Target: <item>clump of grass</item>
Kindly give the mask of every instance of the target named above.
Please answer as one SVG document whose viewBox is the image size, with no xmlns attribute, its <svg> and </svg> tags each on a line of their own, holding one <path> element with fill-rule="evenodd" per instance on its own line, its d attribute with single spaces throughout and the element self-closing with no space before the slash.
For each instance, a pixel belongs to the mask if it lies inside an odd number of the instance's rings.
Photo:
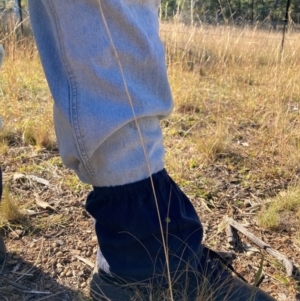
<svg viewBox="0 0 300 301">
<path fill-rule="evenodd" d="M 8 150 L 8 147 L 7 143 L 3 142 L 5 141 L 0 141 L 0 155 L 6 155 Z"/>
<path fill-rule="evenodd" d="M 30 126 L 26 126 L 22 134 L 21 131 L 23 127 L 22 123 L 18 124 L 16 129 L 10 126 L 10 125 L 1 130 L 0 135 L 0 154 L 6 154 L 8 147 L 11 147 L 21 145 L 27 145 L 36 146 L 38 149 L 43 148 L 48 150 L 52 150 L 55 147 L 56 143 L 52 127 L 46 123 L 41 121 L 41 124 L 34 124 Z"/>
<path fill-rule="evenodd" d="M 8 222 L 11 223 L 17 223 L 23 220 L 24 218 L 23 214 L 19 211 L 19 207 L 16 201 L 9 192 L 9 188 L 5 188 L 3 192 L 3 197 L 0 206 L 0 225 Z"/>
<path fill-rule="evenodd" d="M 2 145 L 5 146 L 14 146 L 20 144 L 21 141 L 19 132 L 5 126 L 0 132 L 0 140 Z"/>
<path fill-rule="evenodd" d="M 39 131 L 36 132 L 36 134 L 37 144 L 39 148 L 44 148 L 48 150 L 54 149 L 53 148 L 55 144 L 55 140 L 53 136 L 53 128 L 51 132 L 48 128 L 44 127 L 41 127 Z"/>
<path fill-rule="evenodd" d="M 259 223 L 262 227 L 271 229 L 276 230 L 289 226 L 293 226 L 300 227 L 300 187 L 298 186 L 296 187 L 291 187 L 286 191 L 280 193 L 268 202 L 262 209 L 259 215 Z"/>
<path fill-rule="evenodd" d="M 36 136 L 33 128 L 27 128 L 24 132 L 22 137 L 25 144 L 31 145 L 35 146 L 37 143 Z"/>
<path fill-rule="evenodd" d="M 228 125 L 221 121 L 218 121 L 215 126 L 209 126 L 208 129 L 202 129 L 198 135 L 196 134 L 194 139 L 196 147 L 204 161 L 205 162 L 214 162 L 219 155 L 224 155 L 228 152 L 231 139 Z"/>
<path fill-rule="evenodd" d="M 51 130 L 50 132 L 49 129 L 44 126 L 39 125 L 41 126 L 30 127 L 25 130 L 23 134 L 23 142 L 26 144 L 38 147 L 39 148 L 44 148 L 48 150 L 51 150 L 55 144 L 54 139 L 51 134 Z"/>
</svg>

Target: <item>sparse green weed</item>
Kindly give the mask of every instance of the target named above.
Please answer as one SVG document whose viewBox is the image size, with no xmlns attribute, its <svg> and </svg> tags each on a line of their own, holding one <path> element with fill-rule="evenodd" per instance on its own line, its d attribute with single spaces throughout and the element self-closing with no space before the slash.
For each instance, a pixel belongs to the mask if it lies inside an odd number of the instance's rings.
<svg viewBox="0 0 300 301">
<path fill-rule="evenodd" d="M 300 187 L 299 186 L 295 187 L 291 187 L 286 191 L 281 192 L 272 199 L 271 198 L 263 208 L 259 216 L 259 221 L 261 226 L 274 230 L 288 227 L 293 226 L 299 229 L 300 225 Z"/>
</svg>

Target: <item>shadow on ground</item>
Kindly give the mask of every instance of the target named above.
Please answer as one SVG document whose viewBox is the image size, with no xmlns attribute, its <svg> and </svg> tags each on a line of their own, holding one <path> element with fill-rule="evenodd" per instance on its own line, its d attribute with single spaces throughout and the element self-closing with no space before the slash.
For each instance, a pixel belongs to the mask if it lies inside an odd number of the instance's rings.
<svg viewBox="0 0 300 301">
<path fill-rule="evenodd" d="M 41 266 L 26 262 L 20 255 L 13 253 L 6 253 L 5 263 L 0 264 L 0 300 L 13 301 L 21 301 L 29 300 L 40 301 L 44 300 L 51 301 L 90 301 L 91 299 L 87 297 L 80 291 L 66 286 L 60 283 L 60 278 L 56 276 L 56 279 L 51 275 L 43 271 Z"/>
</svg>

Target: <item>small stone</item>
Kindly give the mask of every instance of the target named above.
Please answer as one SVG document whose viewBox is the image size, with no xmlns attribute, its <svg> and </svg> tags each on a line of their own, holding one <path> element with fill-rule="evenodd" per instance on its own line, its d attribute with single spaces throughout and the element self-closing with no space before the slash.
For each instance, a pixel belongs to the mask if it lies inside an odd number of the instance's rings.
<svg viewBox="0 0 300 301">
<path fill-rule="evenodd" d="M 88 283 L 84 282 L 80 284 L 80 288 L 84 288 L 88 285 L 86 284 Z"/>
<path fill-rule="evenodd" d="M 53 253 L 58 253 L 59 252 L 59 248 L 57 247 L 53 249 Z"/>
<path fill-rule="evenodd" d="M 22 236 L 20 235 L 23 234 L 23 231 L 19 229 L 18 229 L 14 231 L 18 236 Z"/>
<path fill-rule="evenodd" d="M 53 258 L 51 261 L 52 264 L 55 265 L 57 264 L 57 258 Z"/>
<path fill-rule="evenodd" d="M 73 274 L 71 270 L 69 270 L 66 274 L 67 277 L 69 277 L 73 276 Z"/>
<path fill-rule="evenodd" d="M 82 253 L 78 250 L 74 250 L 71 252 L 75 255 L 80 255 Z"/>
<path fill-rule="evenodd" d="M 58 246 L 63 246 L 64 244 L 65 243 L 61 240 L 57 240 L 56 242 Z"/>
<path fill-rule="evenodd" d="M 57 242 L 53 242 L 51 245 L 52 248 L 54 249 L 58 247 L 59 245 L 58 246 Z"/>
<path fill-rule="evenodd" d="M 78 271 L 78 267 L 76 266 L 71 267 L 73 268 L 73 270 L 77 272 Z"/>
<path fill-rule="evenodd" d="M 59 257 L 62 257 L 63 256 L 63 252 L 59 251 L 59 253 L 58 251 L 56 255 Z"/>
</svg>

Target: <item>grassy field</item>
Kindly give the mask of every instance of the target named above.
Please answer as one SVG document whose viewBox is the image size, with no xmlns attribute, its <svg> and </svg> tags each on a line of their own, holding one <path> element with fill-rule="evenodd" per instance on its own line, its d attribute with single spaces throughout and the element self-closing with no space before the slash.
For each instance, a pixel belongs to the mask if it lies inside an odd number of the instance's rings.
<svg viewBox="0 0 300 301">
<path fill-rule="evenodd" d="M 241 186 L 250 189 L 258 185 L 265 186 L 265 192 L 255 193 L 263 199 L 273 197 L 270 209 L 262 212 L 260 221 L 262 226 L 274 229 L 279 228 L 288 220 L 278 218 L 279 213 L 287 214 L 286 210 L 293 210 L 293 218 L 290 222 L 299 226 L 299 197 L 297 198 L 299 187 L 300 132 L 299 121 L 300 80 L 298 67 L 300 62 L 299 52 L 300 44 L 296 34 L 290 34 L 286 40 L 283 52 L 281 50 L 281 42 L 282 36 L 281 32 L 272 33 L 250 29 L 217 28 L 213 27 L 194 29 L 179 26 L 175 29 L 166 24 L 162 29 L 162 36 L 166 44 L 169 75 L 175 102 L 175 112 L 165 127 L 166 144 L 170 145 L 167 160 L 170 169 L 183 181 L 192 177 L 192 182 L 199 177 L 203 179 L 203 171 L 210 165 L 223 164 L 231 172 L 236 173 Z M 277 223 L 270 214 L 276 211 Z M 174 139 L 178 139 L 175 150 L 172 146 Z M 284 203 L 282 194 L 276 196 L 280 190 L 284 190 Z M 292 200 L 288 200 L 289 193 L 293 195 Z M 180 160 L 175 159 L 177 151 Z M 291 206 L 282 204 L 292 202 Z M 273 181 L 273 187 L 268 187 Z"/>
<path fill-rule="evenodd" d="M 267 280 L 262 287 L 280 300 L 293 300 L 300 290 L 298 285 L 300 256 L 300 71 L 300 41 L 297 33 L 287 34 L 283 51 L 281 51 L 281 33 L 260 31 L 255 28 L 211 27 L 207 26 L 192 28 L 177 24 L 161 24 L 161 36 L 165 46 L 169 77 L 175 103 L 174 113 L 167 119 L 162 121 L 166 150 L 166 166 L 172 176 L 189 196 L 197 209 L 206 229 L 205 243 L 214 249 L 233 250 L 227 244 L 223 225 L 224 217 L 228 216 L 248 225 L 248 229 L 290 258 L 295 265 L 295 276 L 287 278 L 282 265 L 267 255 L 264 266 Z M 5 63 L 0 72 L 0 113 L 3 123 L 3 128 L 0 133 L 0 159 L 6 187 L 0 213 L 0 226 L 10 253 L 7 260 L 7 269 L 14 269 L 20 256 L 32 265 L 31 271 L 38 272 L 36 290 L 53 292 L 46 300 L 65 300 L 63 294 L 73 294 L 72 300 L 88 300 L 88 281 L 91 272 L 88 265 L 79 260 L 74 254 L 80 254 L 92 263 L 95 256 L 96 244 L 92 229 L 92 221 L 84 211 L 84 198 L 89 190 L 88 186 L 80 183 L 71 171 L 64 168 L 58 155 L 52 120 L 52 99 L 41 67 L 36 49 L 31 38 L 17 42 L 13 35 L 2 41 L 8 53 Z M 245 250 L 237 254 L 236 268 L 249 280 L 253 282 L 262 253 L 248 254 Z M 2 288 L 0 279 L 0 292 L 13 296 L 8 300 L 22 300 L 16 290 L 7 291 Z M 80 277 L 67 276 L 69 270 L 81 272 Z M 55 231 L 64 233 L 49 239 L 49 235 Z M 85 230 L 78 240 L 78 233 L 84 224 Z M 23 281 L 25 286 L 30 286 L 30 280 Z M 22 298 L 26 299 L 26 294 L 21 290 Z M 10 278 L 17 282 L 15 274 Z M 58 299 L 57 290 L 63 296 Z M 67 245 L 58 240 L 67 240 Z M 43 300 L 40 296 L 33 300 Z"/>
</svg>

